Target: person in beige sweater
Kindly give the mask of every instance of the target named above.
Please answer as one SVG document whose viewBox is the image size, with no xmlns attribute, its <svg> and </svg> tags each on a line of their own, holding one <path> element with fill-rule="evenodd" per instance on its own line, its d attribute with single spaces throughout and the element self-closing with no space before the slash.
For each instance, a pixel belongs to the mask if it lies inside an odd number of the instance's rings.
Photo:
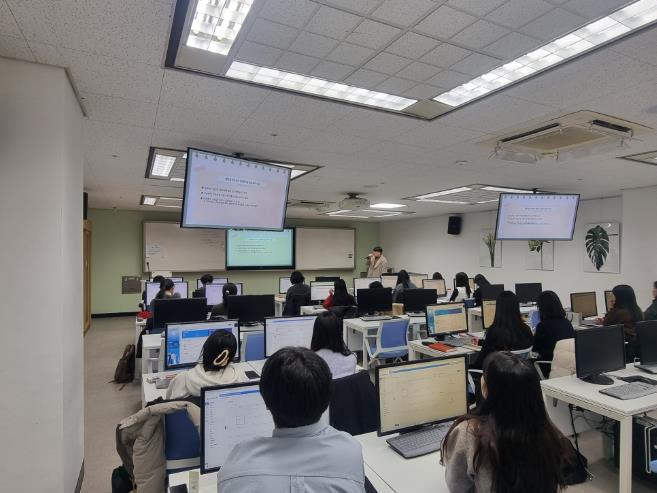
<svg viewBox="0 0 657 493">
<path fill-rule="evenodd" d="M 366 258 L 367 272 L 367 277 L 373 278 L 374 277 L 380 277 L 383 273 L 387 272 L 388 267 L 388 263 L 387 258 L 383 256 L 383 252 L 382 248 L 377 246 L 372 251 Z"/>
<path fill-rule="evenodd" d="M 443 441 L 441 453 L 448 487 L 451 493 L 486 493 L 509 492 L 554 493 L 567 487 L 562 470 L 565 462 L 571 459 L 571 449 L 566 438 L 556 429 L 547 416 L 537 373 L 526 361 L 508 352 L 494 353 L 487 359 L 482 380 L 482 393 L 485 400 L 474 413 L 458 418 Z"/>
</svg>

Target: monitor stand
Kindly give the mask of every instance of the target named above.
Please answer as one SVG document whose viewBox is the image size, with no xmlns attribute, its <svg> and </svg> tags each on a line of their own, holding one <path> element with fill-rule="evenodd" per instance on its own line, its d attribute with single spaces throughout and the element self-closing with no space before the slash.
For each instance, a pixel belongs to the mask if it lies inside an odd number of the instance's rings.
<svg viewBox="0 0 657 493">
<path fill-rule="evenodd" d="M 582 380 L 588 383 L 599 385 L 610 385 L 614 384 L 614 380 L 610 377 L 602 374 L 598 374 L 594 375 L 591 375 L 587 377 L 582 378 Z"/>
</svg>

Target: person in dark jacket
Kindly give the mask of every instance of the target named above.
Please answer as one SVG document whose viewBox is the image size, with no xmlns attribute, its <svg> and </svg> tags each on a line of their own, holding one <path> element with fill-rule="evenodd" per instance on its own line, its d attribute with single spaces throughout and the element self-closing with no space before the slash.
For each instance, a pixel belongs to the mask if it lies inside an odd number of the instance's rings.
<svg viewBox="0 0 657 493">
<path fill-rule="evenodd" d="M 325 309 L 328 309 L 334 306 L 355 306 L 356 302 L 353 296 L 348 291 L 345 281 L 343 279 L 334 280 L 334 288 L 330 292 L 329 296 L 324 300 L 322 304 Z"/>
<path fill-rule="evenodd" d="M 657 320 L 657 281 L 655 281 L 653 287 L 652 294 L 654 299 L 651 305 L 647 309 L 644 314 L 644 320 Z"/>
<path fill-rule="evenodd" d="M 635 293 L 632 287 L 628 285 L 616 285 L 612 291 L 615 299 L 613 308 L 611 308 L 602 321 L 602 325 L 607 326 L 620 324 L 624 326 L 626 346 L 626 361 L 631 362 L 637 353 L 636 342 L 636 323 L 644 319 L 643 314 L 637 303 Z"/>
<path fill-rule="evenodd" d="M 214 320 L 219 319 L 223 319 L 227 317 L 229 298 L 231 296 L 237 295 L 238 293 L 237 285 L 229 282 L 225 284 L 222 288 L 222 303 L 213 306 L 211 312 L 211 316 L 210 318 Z"/>
<path fill-rule="evenodd" d="M 552 291 L 543 291 L 537 300 L 537 305 L 540 317 L 540 321 L 536 328 L 532 351 L 539 354 L 539 360 L 546 361 L 552 361 L 555 346 L 557 342 L 563 339 L 567 339 L 574 338 L 574 330 L 572 324 L 566 317 L 566 313 L 558 296 Z M 550 365 L 542 365 L 543 374 L 547 377 L 550 373 Z"/>
<path fill-rule="evenodd" d="M 301 306 L 310 304 L 311 298 L 311 289 L 305 282 L 305 278 L 300 271 L 295 271 L 291 273 L 290 278 L 291 285 L 286 294 L 286 299 L 283 314 L 285 316 L 290 316 L 299 315 L 298 308 Z M 292 301 L 293 298 L 304 298 L 303 304 L 296 308 Z"/>
<path fill-rule="evenodd" d="M 510 291 L 503 291 L 496 300 L 496 309 L 494 321 L 490 328 L 486 331 L 486 335 L 481 349 L 475 362 L 471 367 L 477 369 L 482 369 L 485 360 L 488 355 L 497 351 L 515 351 L 530 348 L 533 343 L 533 336 L 531 330 L 524 322 L 521 315 L 519 303 L 515 294 Z"/>
<path fill-rule="evenodd" d="M 483 274 L 478 274 L 474 276 L 474 281 L 477 287 L 472 295 L 475 301 L 475 306 L 482 306 L 482 287 L 491 285 L 490 283 Z"/>
<path fill-rule="evenodd" d="M 200 278 L 201 284 L 202 282 L 202 287 L 195 290 L 192 295 L 193 298 L 202 298 L 206 297 L 205 286 L 213 283 L 214 277 L 210 274 L 205 274 Z"/>
</svg>

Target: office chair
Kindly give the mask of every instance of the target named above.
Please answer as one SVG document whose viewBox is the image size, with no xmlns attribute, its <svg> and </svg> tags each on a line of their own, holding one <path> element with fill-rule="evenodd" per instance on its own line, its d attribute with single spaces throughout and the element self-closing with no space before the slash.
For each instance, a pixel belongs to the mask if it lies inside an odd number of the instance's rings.
<svg viewBox="0 0 657 493">
<path fill-rule="evenodd" d="M 376 431 L 377 427 L 377 397 L 376 390 L 367 371 L 363 370 L 354 374 L 333 380 L 333 391 L 329 407 L 329 422 L 335 429 L 349 433 L 353 436 Z"/>
<path fill-rule="evenodd" d="M 291 296 L 289 300 L 286 301 L 283 312 L 283 316 L 300 316 L 301 307 L 310 305 L 311 303 L 310 295 L 297 294 Z"/>
<path fill-rule="evenodd" d="M 393 359 L 395 363 L 403 360 L 401 358 L 408 355 L 408 330 L 410 322 L 409 318 L 403 319 L 395 319 L 382 321 L 377 331 L 377 335 L 365 335 L 366 349 L 370 359 L 367 366 L 381 359 Z"/>
<path fill-rule="evenodd" d="M 248 332 L 244 333 L 242 344 L 242 349 L 241 360 L 246 362 L 250 361 L 263 360 L 265 359 L 264 344 L 264 332 L 260 331 L 256 332 Z"/>
<path fill-rule="evenodd" d="M 165 415 L 165 446 L 166 468 L 168 474 L 198 468 L 200 465 L 200 442 L 199 433 L 189 418 L 186 410 L 182 410 L 169 414 Z"/>
<path fill-rule="evenodd" d="M 341 319 L 350 319 L 357 318 L 358 314 L 358 308 L 355 306 L 333 306 L 329 308 L 329 311 Z"/>
</svg>

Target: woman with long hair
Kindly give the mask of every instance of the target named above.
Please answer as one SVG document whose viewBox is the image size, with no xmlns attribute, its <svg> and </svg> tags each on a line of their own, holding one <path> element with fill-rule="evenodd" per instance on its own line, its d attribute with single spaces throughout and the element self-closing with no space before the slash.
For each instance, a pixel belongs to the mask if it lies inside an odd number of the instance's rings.
<svg viewBox="0 0 657 493">
<path fill-rule="evenodd" d="M 340 378 L 355 373 L 357 364 L 356 355 L 349 350 L 344 342 L 342 328 L 342 321 L 337 316 L 330 312 L 322 312 L 315 320 L 310 349 L 318 354 L 328 364 L 334 379 Z"/>
<path fill-rule="evenodd" d="M 331 291 L 328 297 L 324 300 L 323 304 L 324 308 L 328 309 L 334 306 L 355 306 L 356 302 L 353 296 L 348 291 L 346 283 L 343 279 L 338 279 L 334 281 L 334 287 Z"/>
<path fill-rule="evenodd" d="M 632 287 L 628 285 L 618 285 L 613 288 L 612 292 L 615 298 L 614 305 L 605 316 L 602 322 L 603 326 L 615 325 L 620 324 L 624 326 L 626 344 L 626 360 L 631 363 L 637 353 L 636 328 L 636 323 L 644 319 L 642 311 L 637 303 L 635 293 Z"/>
<path fill-rule="evenodd" d="M 574 330 L 572 324 L 566 317 L 566 313 L 558 296 L 554 291 L 544 291 L 538 296 L 537 305 L 540 321 L 536 327 L 532 351 L 539 354 L 539 359 L 545 361 L 552 361 L 556 344 L 559 340 L 574 338 Z M 542 365 L 543 374 L 547 377 L 550 373 L 550 365 Z"/>
<path fill-rule="evenodd" d="M 417 286 L 410 280 L 410 276 L 406 270 L 403 269 L 398 272 L 396 286 L 393 292 L 393 303 L 403 303 L 403 294 L 404 290 L 409 289 L 417 289 Z"/>
<path fill-rule="evenodd" d="M 460 272 L 455 275 L 455 285 L 454 289 L 450 298 L 450 302 L 459 302 L 471 297 L 472 293 L 469 280 L 468 274 L 464 272 Z"/>
<path fill-rule="evenodd" d="M 475 301 L 475 306 L 482 306 L 482 287 L 489 286 L 491 284 L 483 274 L 477 274 L 474 278 L 474 282 L 477 287 L 473 293 L 473 297 Z"/>
</svg>

